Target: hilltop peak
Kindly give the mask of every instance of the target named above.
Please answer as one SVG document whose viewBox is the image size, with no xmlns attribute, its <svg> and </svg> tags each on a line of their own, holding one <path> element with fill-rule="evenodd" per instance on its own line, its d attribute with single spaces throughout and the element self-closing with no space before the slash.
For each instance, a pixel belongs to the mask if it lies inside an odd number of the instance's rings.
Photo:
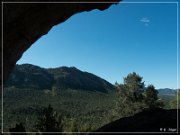
<svg viewBox="0 0 180 135">
<path fill-rule="evenodd" d="M 46 69 L 35 65 L 29 64 L 23 64 L 21 65 L 16 65 L 9 79 L 6 84 L 8 86 L 13 86 L 23 88 L 27 88 L 46 89 L 50 89 L 54 86 L 58 88 L 64 88 L 77 89 L 95 91 L 104 92 L 108 92 L 114 89 L 113 85 L 107 81 L 91 73 L 85 72 L 80 70 L 75 67 L 66 67 L 66 66 L 54 68 L 50 68 Z"/>
</svg>

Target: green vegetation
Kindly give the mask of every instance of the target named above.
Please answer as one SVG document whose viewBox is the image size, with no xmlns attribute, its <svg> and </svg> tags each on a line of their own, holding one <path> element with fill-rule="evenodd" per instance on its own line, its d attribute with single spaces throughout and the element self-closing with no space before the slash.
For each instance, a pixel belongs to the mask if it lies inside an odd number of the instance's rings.
<svg viewBox="0 0 180 135">
<path fill-rule="evenodd" d="M 170 99 L 169 106 L 169 107 L 173 109 L 174 108 L 179 108 L 180 108 L 180 100 L 179 102 L 180 94 L 180 89 L 178 90 L 177 91 L 178 95 L 176 96 L 171 100 Z M 178 107 L 177 107 L 177 103 L 178 103 Z M 177 98 L 177 96 L 178 96 L 178 97 Z M 178 101 L 177 102 L 177 100 L 178 100 Z"/>
<path fill-rule="evenodd" d="M 141 94 L 144 92 L 144 88 L 145 86 L 143 81 L 142 83 L 142 80 L 143 78 L 139 76 L 139 75 L 134 72 L 129 74 L 128 73 L 127 77 L 124 78 L 124 86 L 126 89 L 126 91 L 129 91 L 129 96 L 130 96 L 132 101 L 141 101 L 143 99 L 143 95 Z"/>
<path fill-rule="evenodd" d="M 160 89 L 159 96 L 161 100 L 162 100 L 164 104 L 164 108 L 167 109 L 173 109 L 180 108 L 180 100 L 177 101 L 178 98 L 179 100 L 180 96 L 180 90 L 170 90 L 169 88 L 167 92 L 167 89 L 162 89 L 161 91 Z M 178 105 L 177 107 L 177 103 L 178 101 Z"/>
<path fill-rule="evenodd" d="M 116 85 L 119 95 L 119 99 L 121 103 L 128 104 L 128 106 L 132 104 L 138 104 L 140 108 L 150 108 L 148 109 L 163 107 L 163 103 L 160 101 L 159 100 L 158 96 L 158 92 L 153 85 L 146 86 L 148 87 L 146 88 L 145 86 L 143 81 L 142 83 L 142 80 L 143 78 L 134 72 L 129 74 L 128 75 L 128 76 L 124 78 L 124 84 L 120 84 L 116 83 Z M 132 105 L 135 106 L 137 105 Z"/>
<path fill-rule="evenodd" d="M 163 107 L 164 106 L 163 102 L 160 100 L 159 100 L 158 96 L 158 92 L 153 85 L 149 85 L 146 89 L 144 93 L 144 100 L 145 104 L 149 107 L 148 108 L 152 109 L 150 108 L 154 108 Z"/>
<path fill-rule="evenodd" d="M 130 73 L 124 79 L 124 84 L 115 83 L 115 90 L 107 93 L 99 91 L 94 90 L 79 89 L 61 88 L 56 86 L 52 86 L 51 88 L 42 89 L 28 88 L 19 88 L 12 86 L 6 87 L 4 91 L 4 131 L 22 131 L 47 132 L 86 132 L 93 131 L 108 123 L 121 118 L 131 116 L 146 109 L 150 109 L 154 108 L 163 107 L 163 103 L 164 99 L 159 99 L 158 92 L 153 85 L 145 86 L 144 82 L 142 77 L 135 73 Z M 176 108 L 175 98 L 171 99 L 173 100 L 168 101 L 170 108 Z"/>
<path fill-rule="evenodd" d="M 38 90 L 47 89 L 57 88 L 66 89 L 70 88 L 71 89 L 77 89 L 93 91 L 108 92 L 114 90 L 114 86 L 105 80 L 93 74 L 86 72 L 81 71 L 78 69 L 74 67 L 62 67 L 46 69 L 34 65 L 28 64 L 23 64 L 21 65 L 16 65 L 14 69 L 5 85 L 9 87 L 14 87 L 24 89 L 34 89 Z M 54 91 L 53 94 L 55 94 Z"/>
<path fill-rule="evenodd" d="M 48 107 L 49 108 L 44 108 L 41 115 L 37 120 L 35 127 L 36 131 L 41 132 L 62 132 L 62 127 L 61 120 L 60 116 L 59 119 L 56 112 L 55 112 L 51 106 L 50 104 Z"/>
<path fill-rule="evenodd" d="M 40 116 L 42 116 L 43 109 L 47 107 L 50 103 L 54 111 L 56 111 L 58 115 L 57 120 L 59 116 L 61 116 L 63 125 L 63 131 L 89 131 L 94 130 L 110 122 L 110 118 L 109 117 L 115 103 L 114 101 L 115 93 L 108 94 L 106 93 L 94 92 L 82 90 L 62 89 L 57 89 L 57 95 L 52 95 L 51 90 L 41 90 L 29 89 L 9 88 L 5 88 L 4 99 L 4 130 L 7 131 L 10 127 L 15 127 L 16 123 L 23 123 L 27 131 L 35 131 L 35 124 Z"/>
</svg>

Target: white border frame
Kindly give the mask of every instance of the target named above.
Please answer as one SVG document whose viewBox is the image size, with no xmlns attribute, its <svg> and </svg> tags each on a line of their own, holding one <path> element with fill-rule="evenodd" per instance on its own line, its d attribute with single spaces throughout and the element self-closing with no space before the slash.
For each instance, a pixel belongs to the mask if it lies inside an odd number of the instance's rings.
<svg viewBox="0 0 180 135">
<path fill-rule="evenodd" d="M 178 25 L 179 21 L 178 13 L 179 11 L 179 2 L 122 2 L 124 1 L 116 2 L 84 2 L 86 1 L 78 2 L 12 2 L 14 1 L 10 2 L 10 1 L 8 2 L 1 2 L 2 12 L 2 49 L 1 47 L 2 51 L 1 53 L 2 55 L 1 63 L 2 65 L 1 73 L 2 71 L 2 82 L 1 80 L 2 86 L 2 93 L 1 97 L 2 97 L 1 103 L 2 105 L 1 110 L 2 108 L 1 113 L 2 120 L 1 123 L 1 133 L 4 134 L 17 133 L 21 134 L 25 133 L 30 134 L 42 133 L 49 134 L 47 133 L 55 134 L 59 134 L 63 133 L 67 134 L 74 133 L 87 133 L 108 134 L 110 133 L 115 134 L 122 134 L 120 133 L 127 134 L 138 134 L 136 133 L 142 134 L 146 133 L 147 134 L 155 134 L 153 133 L 160 134 L 167 134 L 172 133 L 170 134 L 175 134 L 179 133 L 179 123 L 178 118 L 179 120 L 178 111 L 179 113 L 178 103 L 179 99 L 178 94 L 178 90 L 177 93 L 177 132 L 3 132 L 3 86 L 4 88 L 3 83 L 3 4 L 10 3 L 35 3 L 33 4 L 40 3 L 103 3 L 126 4 L 176 4 L 177 10 L 177 14 L 176 12 L 177 18 L 177 26 L 176 24 L 177 29 L 176 33 L 177 37 L 176 36 L 177 40 L 177 59 L 177 90 L 179 87 L 178 83 L 179 81 L 179 62 L 179 23 Z"/>
<path fill-rule="evenodd" d="M 3 133 L 3 86 L 4 88 L 3 83 L 3 3 L 1 3 L 2 11 L 2 16 L 1 14 L 2 19 L 1 17 L 2 21 L 2 27 L 1 25 L 2 29 L 1 34 L 2 35 L 1 39 L 2 37 L 1 50 L 1 67 L 2 65 L 1 70 L 1 75 L 2 73 L 1 80 L 1 88 L 2 86 L 1 90 L 2 94 L 1 92 L 1 120 L 2 118 L 1 123 L 1 133 Z"/>
</svg>

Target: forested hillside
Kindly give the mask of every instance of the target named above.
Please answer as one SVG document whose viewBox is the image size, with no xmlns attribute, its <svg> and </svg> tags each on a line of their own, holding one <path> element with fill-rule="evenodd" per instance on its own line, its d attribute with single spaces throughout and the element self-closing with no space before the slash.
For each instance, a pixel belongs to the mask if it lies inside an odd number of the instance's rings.
<svg viewBox="0 0 180 135">
<path fill-rule="evenodd" d="M 3 98 L 3 121 L 4 131 L 14 131 L 23 132 L 25 131 L 32 132 L 86 132 L 95 131 L 99 128 L 109 123 L 124 117 L 129 117 L 141 112 L 148 110 L 153 110 L 159 108 L 173 109 L 177 108 L 177 100 L 176 95 L 171 99 L 162 98 L 159 93 L 153 85 L 146 85 L 142 77 L 134 72 L 127 75 L 124 79 L 124 84 L 117 83 L 113 85 L 102 79 L 90 73 L 83 72 L 74 67 L 69 68 L 67 67 L 63 67 L 52 69 L 45 69 L 32 65 L 26 64 L 24 65 L 17 65 L 13 72 L 4 89 Z M 143 125 L 142 123 L 138 125 Z"/>
<path fill-rule="evenodd" d="M 21 88 L 30 88 L 42 90 L 43 89 L 52 89 L 52 87 L 67 89 L 67 88 L 74 89 L 88 90 L 93 91 L 110 92 L 114 90 L 114 86 L 110 83 L 103 79 L 93 74 L 86 72 L 81 71 L 78 69 L 74 67 L 63 67 L 46 69 L 34 65 L 28 64 L 24 64 L 22 65 L 16 65 L 16 66 L 11 74 L 9 79 L 6 83 L 6 86 L 16 87 Z"/>
</svg>

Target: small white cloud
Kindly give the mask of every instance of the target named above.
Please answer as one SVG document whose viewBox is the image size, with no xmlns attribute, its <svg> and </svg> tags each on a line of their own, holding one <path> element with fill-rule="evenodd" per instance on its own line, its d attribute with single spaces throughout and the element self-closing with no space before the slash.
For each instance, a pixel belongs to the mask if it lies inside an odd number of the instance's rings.
<svg viewBox="0 0 180 135">
<path fill-rule="evenodd" d="M 148 27 L 150 23 L 150 20 L 148 18 L 144 17 L 139 20 L 139 21 L 144 24 L 144 26 Z"/>
<path fill-rule="evenodd" d="M 140 19 L 140 22 L 146 23 L 150 23 L 150 20 L 149 19 L 144 17 L 145 18 Z"/>
</svg>

